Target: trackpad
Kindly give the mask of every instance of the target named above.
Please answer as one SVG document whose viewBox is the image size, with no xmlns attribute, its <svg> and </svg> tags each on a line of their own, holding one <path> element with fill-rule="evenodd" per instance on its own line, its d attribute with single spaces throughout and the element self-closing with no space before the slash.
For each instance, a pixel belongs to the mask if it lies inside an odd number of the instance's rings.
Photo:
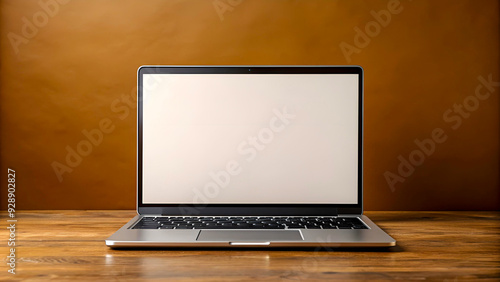
<svg viewBox="0 0 500 282">
<path fill-rule="evenodd" d="M 197 241 L 219 241 L 240 242 L 244 241 L 255 242 L 288 241 L 303 241 L 303 238 L 299 230 L 201 230 L 197 239 Z"/>
</svg>

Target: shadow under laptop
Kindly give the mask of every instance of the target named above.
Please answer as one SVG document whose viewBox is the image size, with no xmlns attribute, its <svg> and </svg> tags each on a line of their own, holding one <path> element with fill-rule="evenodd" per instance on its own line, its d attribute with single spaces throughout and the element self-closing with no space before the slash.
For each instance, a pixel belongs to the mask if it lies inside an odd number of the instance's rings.
<svg viewBox="0 0 500 282">
<path fill-rule="evenodd" d="M 162 251 L 222 251 L 226 252 L 231 251 L 261 251 L 284 252 L 288 252 L 292 251 L 297 252 L 363 252 L 378 252 L 376 253 L 385 252 L 405 252 L 404 248 L 398 245 L 397 246 L 387 247 L 284 247 L 276 248 L 268 247 L 239 247 L 235 248 L 219 247 L 130 247 L 112 248 L 112 250 L 119 251 L 127 250 L 128 251 L 132 250 L 141 251 L 153 251 L 155 250 Z"/>
</svg>

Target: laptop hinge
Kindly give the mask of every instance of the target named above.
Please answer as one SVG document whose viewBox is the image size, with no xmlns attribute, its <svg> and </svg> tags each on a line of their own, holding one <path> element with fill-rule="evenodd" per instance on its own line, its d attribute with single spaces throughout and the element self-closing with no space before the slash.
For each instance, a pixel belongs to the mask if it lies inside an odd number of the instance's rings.
<svg viewBox="0 0 500 282">
<path fill-rule="evenodd" d="M 283 214 L 276 214 L 272 213 L 274 214 L 257 214 L 253 216 L 269 216 L 273 215 L 280 216 L 315 216 L 312 214 L 287 214 L 289 215 Z M 330 207 L 327 214 L 319 214 L 316 216 L 339 216 L 337 208 L 331 209 Z M 188 216 L 190 215 L 182 214 L 178 214 L 180 215 L 174 214 L 161 214 L 161 216 Z M 219 216 L 222 214 L 215 214 L 213 215 L 204 215 L 207 216 Z M 201 216 L 199 215 L 192 215 L 195 216 Z M 249 216 L 247 215 L 241 215 L 244 216 Z M 227 216 L 231 216 L 231 215 L 227 215 Z M 234 215 L 232 215 L 232 216 L 236 216 Z"/>
<path fill-rule="evenodd" d="M 332 216 L 338 216 L 338 209 L 336 208 L 332 210 L 332 214 L 333 212 Z"/>
</svg>

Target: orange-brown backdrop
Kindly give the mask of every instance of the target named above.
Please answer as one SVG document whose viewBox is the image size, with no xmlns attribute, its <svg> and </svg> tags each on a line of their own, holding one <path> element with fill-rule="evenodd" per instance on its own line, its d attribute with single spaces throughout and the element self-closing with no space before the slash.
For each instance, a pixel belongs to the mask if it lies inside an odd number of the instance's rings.
<svg viewBox="0 0 500 282">
<path fill-rule="evenodd" d="M 490 210 L 499 208 L 499 87 L 489 83 L 481 84 L 480 79 L 499 81 L 499 1 L 413 1 L 379 0 L 375 1 L 197 0 L 184 1 L 80 0 L 0 0 L 0 44 L 1 162 L 2 208 L 6 207 L 7 168 L 16 169 L 17 209 L 131 209 L 135 207 L 135 104 L 126 102 L 126 97 L 135 94 L 137 67 L 147 64 L 252 64 L 334 65 L 357 64 L 365 68 L 365 210 Z M 66 165 L 67 146 L 74 149 L 85 137 L 81 131 L 95 129 L 103 119 L 111 121 L 113 131 L 104 135 L 104 140 L 59 180 L 52 166 L 56 162 Z M 415 141 L 431 138 L 434 130 L 442 134 L 433 150 L 429 149 L 423 160 Z M 410 156 L 420 165 L 398 173 L 401 157 L 407 161 Z M 113 106 L 125 107 L 118 113 L 112 110 Z M 388 174 L 393 182 L 392 189 L 387 180 Z"/>
</svg>

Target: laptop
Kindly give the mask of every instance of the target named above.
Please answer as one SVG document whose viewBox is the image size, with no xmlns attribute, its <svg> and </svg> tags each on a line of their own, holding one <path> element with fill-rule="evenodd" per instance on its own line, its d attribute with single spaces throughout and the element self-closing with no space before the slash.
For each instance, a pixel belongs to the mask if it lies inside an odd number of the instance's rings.
<svg viewBox="0 0 500 282">
<path fill-rule="evenodd" d="M 359 66 L 141 66 L 138 70 L 137 150 L 137 215 L 106 240 L 106 245 L 112 248 L 147 247 L 385 247 L 396 245 L 396 241 L 363 214 L 363 69 Z"/>
</svg>

